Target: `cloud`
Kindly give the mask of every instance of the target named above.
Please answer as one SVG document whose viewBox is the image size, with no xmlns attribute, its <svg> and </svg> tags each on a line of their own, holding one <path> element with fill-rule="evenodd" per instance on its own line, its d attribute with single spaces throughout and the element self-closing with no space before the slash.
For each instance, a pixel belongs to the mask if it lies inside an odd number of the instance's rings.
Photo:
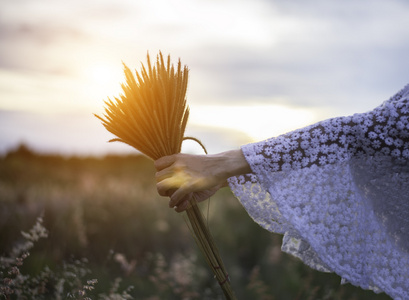
<svg viewBox="0 0 409 300">
<path fill-rule="evenodd" d="M 80 108 L 89 110 L 99 102 L 90 99 L 114 96 L 100 85 L 93 85 L 89 70 L 121 68 L 121 61 L 136 69 L 144 62 L 147 50 L 154 56 L 161 49 L 165 55 L 170 53 L 174 62 L 179 58 L 190 67 L 190 79 L 187 96 L 192 105 L 286 105 L 299 109 L 328 111 L 328 115 L 353 113 L 370 109 L 389 97 L 407 83 L 409 76 L 409 39 L 409 2 L 402 0 L 347 0 L 343 1 L 309 0 L 281 1 L 259 0 L 255 1 L 235 0 L 210 1 L 206 0 L 156 0 L 148 1 L 121 0 L 113 2 L 108 0 L 70 1 L 40 0 L 1 1 L 0 9 L 0 109 L 42 108 L 57 111 Z"/>
<path fill-rule="evenodd" d="M 78 30 L 69 27 L 53 25 L 45 23 L 41 24 L 32 24 L 23 22 L 21 23 L 0 23 L 0 39 L 2 43 L 0 46 L 0 68 L 7 69 L 30 70 L 36 70 L 45 72 L 70 73 L 69 67 L 64 67 L 63 64 L 56 65 L 52 63 L 54 55 L 52 53 L 60 47 L 60 49 L 73 41 L 77 42 L 81 40 L 85 40 L 84 34 Z"/>
<path fill-rule="evenodd" d="M 126 3 L 115 5 L 110 1 L 87 1 L 83 3 L 76 1 L 56 1 L 42 0 L 36 1 L 23 0 L 19 1 L 3 1 L 0 5 L 0 68 L 9 69 L 37 71 L 49 73 L 72 74 L 78 73 L 76 60 L 81 62 L 83 57 L 90 57 L 90 51 L 96 54 L 102 50 L 97 48 L 104 38 L 104 32 L 106 28 L 115 27 L 115 22 L 122 20 L 121 16 L 129 14 Z M 120 63 L 120 57 L 117 62 Z"/>
<path fill-rule="evenodd" d="M 213 87 L 211 97 L 216 102 L 225 101 L 229 103 L 245 102 L 255 98 L 268 102 L 284 100 L 288 103 L 305 106 L 334 106 L 335 110 L 347 112 L 367 110 L 380 103 L 406 84 L 409 73 L 409 63 L 405 53 L 409 53 L 409 40 L 403 38 L 409 35 L 408 3 L 403 1 L 347 1 L 339 2 L 315 1 L 270 2 L 272 12 L 270 26 L 276 26 L 272 32 L 275 36 L 274 43 L 267 47 L 238 47 L 222 44 L 205 44 L 199 52 L 194 52 L 201 60 L 197 66 L 204 74 L 206 85 Z M 205 87 L 195 97 L 206 97 Z"/>
</svg>

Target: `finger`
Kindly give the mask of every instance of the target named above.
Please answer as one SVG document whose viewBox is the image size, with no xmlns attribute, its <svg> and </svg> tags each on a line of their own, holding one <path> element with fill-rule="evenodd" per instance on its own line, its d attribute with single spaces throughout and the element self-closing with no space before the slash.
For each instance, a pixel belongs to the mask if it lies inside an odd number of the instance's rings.
<svg viewBox="0 0 409 300">
<path fill-rule="evenodd" d="M 169 156 L 165 156 L 158 159 L 154 162 L 154 167 L 155 167 L 157 171 L 159 171 L 166 168 L 170 166 L 174 163 L 176 159 L 175 155 L 171 155 Z"/>
<path fill-rule="evenodd" d="M 175 207 L 175 211 L 179 213 L 184 211 L 188 208 L 189 204 L 189 201 L 183 201 L 179 206 Z"/>
<path fill-rule="evenodd" d="M 178 206 L 181 202 L 187 199 L 188 201 L 191 197 L 191 194 L 192 190 L 193 190 L 191 185 L 186 184 L 184 185 L 183 185 L 179 188 L 171 195 L 171 199 L 169 203 L 169 206 L 172 207 Z"/>
<path fill-rule="evenodd" d="M 175 185 L 175 181 L 171 178 L 167 178 L 157 183 L 156 187 L 159 194 L 159 195 L 164 196 L 172 196 L 177 189 L 179 187 Z"/>
<path fill-rule="evenodd" d="M 193 194 L 191 193 L 189 193 L 185 195 L 176 201 L 175 200 L 173 196 L 173 194 L 177 191 L 175 191 L 170 198 L 169 205 L 170 208 L 174 208 L 179 206 L 183 204 L 184 202 L 188 202 L 191 201 Z"/>
<path fill-rule="evenodd" d="M 173 172 L 173 171 L 168 168 L 167 168 L 160 171 L 156 172 L 155 176 L 156 182 L 159 182 L 163 180 L 172 176 Z"/>
<path fill-rule="evenodd" d="M 176 190 L 177 189 L 169 189 L 163 193 L 166 194 L 163 196 L 166 196 L 170 198 L 174 193 Z"/>
<path fill-rule="evenodd" d="M 182 198 L 175 204 L 172 203 L 172 196 L 171 199 L 169 202 L 169 207 L 171 208 L 175 208 L 175 210 L 179 212 L 179 211 L 183 211 L 187 207 L 189 203 L 192 199 L 193 195 L 194 194 L 191 193 L 187 194 Z"/>
</svg>

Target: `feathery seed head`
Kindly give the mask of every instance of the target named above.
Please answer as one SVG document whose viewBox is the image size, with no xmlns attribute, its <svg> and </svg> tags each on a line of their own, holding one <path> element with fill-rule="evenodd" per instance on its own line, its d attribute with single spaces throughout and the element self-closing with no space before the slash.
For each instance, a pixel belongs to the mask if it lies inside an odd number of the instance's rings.
<svg viewBox="0 0 409 300">
<path fill-rule="evenodd" d="M 153 66 L 147 53 L 147 68 L 142 64 L 140 74 L 135 70 L 135 76 L 129 68 L 124 64 L 125 83 L 121 85 L 123 92 L 119 97 L 105 101 L 105 112 L 102 117 L 97 115 L 106 129 L 117 137 L 109 141 L 119 141 L 130 145 L 154 160 L 166 155 L 174 154 L 180 152 L 189 113 L 189 109 L 185 99 L 188 77 L 188 67 L 182 67 L 179 59 L 176 71 L 168 56 L 166 63 L 160 51 L 156 61 Z"/>
</svg>

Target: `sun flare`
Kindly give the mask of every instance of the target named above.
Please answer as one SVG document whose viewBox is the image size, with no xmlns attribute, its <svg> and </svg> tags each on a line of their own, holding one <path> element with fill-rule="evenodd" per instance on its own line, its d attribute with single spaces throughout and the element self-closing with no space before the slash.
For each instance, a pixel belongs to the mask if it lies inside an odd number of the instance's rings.
<svg viewBox="0 0 409 300">
<path fill-rule="evenodd" d="M 93 110 L 98 110 L 103 102 L 107 96 L 114 96 L 119 94 L 121 90 L 121 83 L 124 79 L 122 64 L 118 63 L 114 65 L 115 64 L 103 63 L 90 64 L 90 65 L 83 69 L 82 79 L 83 81 L 83 88 L 84 98 L 88 99 L 88 103 Z"/>
<path fill-rule="evenodd" d="M 86 75 L 89 79 L 95 83 L 102 85 L 109 84 L 118 84 L 119 80 L 117 79 L 122 79 L 123 75 L 122 69 L 121 68 L 120 69 L 121 65 L 118 67 L 111 66 L 107 64 L 97 64 L 89 66 L 86 70 Z"/>
<path fill-rule="evenodd" d="M 109 82 L 112 78 L 113 80 L 110 70 L 105 66 L 96 66 L 92 68 L 90 72 L 93 80 L 94 80 L 97 82 L 102 82 L 100 83 Z"/>
</svg>

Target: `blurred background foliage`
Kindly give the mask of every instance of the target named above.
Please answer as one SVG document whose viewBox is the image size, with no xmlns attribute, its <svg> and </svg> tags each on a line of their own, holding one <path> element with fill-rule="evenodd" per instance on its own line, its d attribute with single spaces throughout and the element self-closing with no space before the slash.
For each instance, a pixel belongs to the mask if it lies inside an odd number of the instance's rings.
<svg viewBox="0 0 409 300">
<path fill-rule="evenodd" d="M 67 157 L 34 153 L 27 147 L 22 145 L 0 158 L 0 255 L 6 257 L 22 239 L 21 231 L 29 231 L 39 217 L 43 217 L 43 225 L 48 231 L 48 237 L 37 241 L 20 268 L 20 273 L 34 278 L 46 270 L 52 272 L 54 280 L 44 279 L 41 299 L 54 299 L 57 290 L 62 288 L 57 283 L 68 285 L 66 267 L 81 268 L 83 282 L 93 279 L 99 280 L 86 292 L 89 299 L 117 299 L 126 298 L 154 300 L 159 299 L 223 299 L 221 291 L 202 257 L 186 225 L 184 216 L 168 209 L 167 200 L 157 195 L 154 178 L 155 171 L 151 161 L 140 155 L 93 157 Z M 384 294 L 376 294 L 348 284 L 342 286 L 337 275 L 317 272 L 305 266 L 298 260 L 280 251 L 281 236 L 267 232 L 254 223 L 227 188 L 220 191 L 208 202 L 201 204 L 202 208 L 227 268 L 238 299 L 391 299 Z M 71 298 L 83 299 L 82 295 L 70 294 Z M 2 279 L 8 276 L 3 265 Z"/>
</svg>

